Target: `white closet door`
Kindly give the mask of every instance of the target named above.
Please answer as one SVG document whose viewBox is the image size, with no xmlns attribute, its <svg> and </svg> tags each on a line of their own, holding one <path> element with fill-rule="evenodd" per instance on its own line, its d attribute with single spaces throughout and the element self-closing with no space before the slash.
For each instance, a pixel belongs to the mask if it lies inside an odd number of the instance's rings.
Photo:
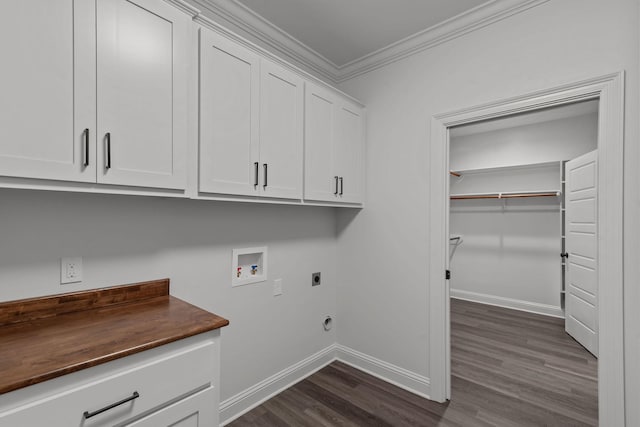
<svg viewBox="0 0 640 427">
<path fill-rule="evenodd" d="M 260 125 L 260 160 L 262 173 L 260 185 L 263 196 L 279 198 L 302 199 L 303 129 L 303 106 L 304 100 L 303 81 L 300 77 L 269 61 L 263 60 L 261 64 Z"/>
<path fill-rule="evenodd" d="M 97 4 L 97 81 L 99 182 L 113 184 L 160 188 L 183 189 L 186 185 L 186 117 L 188 29 L 190 21 L 184 13 L 164 2 L 151 0 L 99 0 Z"/>
<path fill-rule="evenodd" d="M 565 205 L 566 209 L 565 229 L 566 237 L 566 250 L 568 254 L 566 276 L 566 287 L 565 328 L 568 333 L 594 355 L 598 356 L 598 294 L 597 213 L 598 204 L 597 173 L 597 151 L 593 151 L 566 163 Z"/>
<path fill-rule="evenodd" d="M 5 176 L 77 181 L 95 181 L 95 65 L 94 46 L 95 4 L 90 0 L 3 0 L 0 4 L 0 49 L 3 58 L 0 73 L 0 175 Z"/>
<path fill-rule="evenodd" d="M 258 195 L 258 189 L 259 163 L 259 98 L 260 60 L 256 54 L 224 37 L 204 29 L 200 29 L 200 117 L 199 190 L 204 192 L 239 195 Z"/>
</svg>

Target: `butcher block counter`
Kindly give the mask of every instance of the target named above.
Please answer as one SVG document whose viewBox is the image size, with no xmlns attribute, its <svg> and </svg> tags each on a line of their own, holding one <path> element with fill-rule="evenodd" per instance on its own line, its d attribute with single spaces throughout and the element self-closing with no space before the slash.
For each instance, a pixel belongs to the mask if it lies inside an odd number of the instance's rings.
<svg viewBox="0 0 640 427">
<path fill-rule="evenodd" d="M 174 401 L 185 396 L 190 410 L 200 404 L 205 412 L 215 407 L 216 414 L 199 413 L 199 420 L 217 420 L 219 360 L 219 329 L 229 324 L 227 320 L 169 295 L 169 279 L 158 280 L 108 288 L 0 303 L 0 427 L 12 423 L 46 422 L 50 425 L 85 425 L 90 420 L 94 426 L 96 418 L 107 417 L 110 426 L 115 420 L 145 424 L 144 419 L 150 418 L 148 425 L 160 425 L 179 415 Z M 79 376 L 76 398 L 68 399 L 74 393 L 67 384 L 53 413 L 51 389 L 42 394 L 38 384 L 70 374 L 86 370 L 88 377 Z M 64 412 L 65 404 L 72 402 L 68 418 L 56 420 L 46 414 Z M 2 405 L 2 398 L 20 393 L 15 405 Z M 98 375 L 93 375 L 92 367 L 111 363 L 113 372 L 101 368 Z M 101 396 L 103 390 L 109 396 L 83 401 L 84 395 Z M 162 384 L 152 384 L 156 381 L 174 383 L 164 391 Z M 160 411 L 166 401 L 173 403 Z M 122 384 L 120 391 L 112 384 Z M 160 420 L 155 412 L 162 413 Z M 136 360 L 130 367 L 129 360 Z"/>
</svg>

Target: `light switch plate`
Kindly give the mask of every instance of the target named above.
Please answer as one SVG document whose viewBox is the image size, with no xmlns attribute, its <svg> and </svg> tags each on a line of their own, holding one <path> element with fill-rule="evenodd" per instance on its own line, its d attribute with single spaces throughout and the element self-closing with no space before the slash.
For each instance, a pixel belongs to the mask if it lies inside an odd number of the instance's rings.
<svg viewBox="0 0 640 427">
<path fill-rule="evenodd" d="M 273 289 L 273 295 L 276 296 L 282 295 L 282 279 L 276 279 L 274 280 Z"/>
</svg>

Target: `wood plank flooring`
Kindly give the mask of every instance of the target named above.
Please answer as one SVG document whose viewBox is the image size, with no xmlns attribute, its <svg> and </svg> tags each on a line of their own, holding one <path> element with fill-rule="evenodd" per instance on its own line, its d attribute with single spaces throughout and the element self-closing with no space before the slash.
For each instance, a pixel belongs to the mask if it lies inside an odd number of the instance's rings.
<svg viewBox="0 0 640 427">
<path fill-rule="evenodd" d="M 452 331 L 452 400 L 445 404 L 434 403 L 371 376 L 340 362 L 335 362 L 283 392 L 228 425 L 232 427 L 259 426 L 279 427 L 352 426 L 503 426 L 508 427 L 531 426 L 597 426 L 597 360 L 565 333 L 564 320 L 453 299 L 451 305 Z"/>
</svg>

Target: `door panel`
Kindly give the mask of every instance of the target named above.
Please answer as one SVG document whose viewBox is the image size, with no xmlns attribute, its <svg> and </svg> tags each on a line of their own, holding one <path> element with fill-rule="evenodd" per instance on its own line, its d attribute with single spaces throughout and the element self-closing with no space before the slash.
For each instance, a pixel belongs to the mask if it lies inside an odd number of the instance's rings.
<svg viewBox="0 0 640 427">
<path fill-rule="evenodd" d="M 262 178 L 267 177 L 267 187 L 263 180 L 260 184 L 263 196 L 281 198 L 302 199 L 302 156 L 303 134 L 303 80 L 298 76 L 271 62 L 264 60 L 261 65 L 260 124 L 260 158 Z M 264 165 L 268 168 L 265 172 Z"/>
<path fill-rule="evenodd" d="M 97 51 L 98 71 L 97 77 L 98 125 L 98 154 L 101 172 L 98 176 L 98 182 L 113 184 L 183 189 L 186 183 L 185 163 L 186 139 L 186 74 L 184 70 L 187 33 L 188 17 L 166 3 L 147 0 L 102 0 L 97 3 Z"/>
<path fill-rule="evenodd" d="M 78 181 L 95 181 L 95 153 L 92 147 L 95 136 L 95 62 L 93 53 L 94 45 L 94 3 L 87 1 L 61 0 L 4 0 L 0 6 L 0 49 L 3 54 L 0 105 L 0 175 L 20 177 Z M 89 153 L 85 152 L 84 128 L 89 129 Z M 89 161 L 85 167 L 85 154 Z"/>
<path fill-rule="evenodd" d="M 335 112 L 336 104 L 334 98 L 330 92 L 320 87 L 307 82 L 305 88 L 305 169 L 304 196 L 306 200 L 331 201 L 338 201 L 337 196 L 334 166 L 335 146 L 334 138 L 335 126 Z"/>
<path fill-rule="evenodd" d="M 255 162 L 259 162 L 258 148 L 259 142 L 259 57 L 251 52 L 207 30 L 200 31 L 200 152 L 199 191 L 226 194 L 257 195 Z"/>
<path fill-rule="evenodd" d="M 566 291 L 565 326 L 566 331 L 594 355 L 598 356 L 598 294 L 597 271 L 598 260 L 597 251 L 597 151 L 593 151 L 566 163 L 565 169 L 566 183 L 565 203 L 566 207 L 565 229 L 566 237 L 566 250 L 568 254 L 566 275 L 567 283 Z"/>
<path fill-rule="evenodd" d="M 363 128 L 364 118 L 362 109 L 353 105 L 342 103 L 337 110 L 335 143 L 336 145 L 335 154 L 336 174 L 342 177 L 340 189 L 340 200 L 344 202 L 357 203 L 361 203 L 364 199 L 363 171 L 364 167 Z"/>
</svg>

